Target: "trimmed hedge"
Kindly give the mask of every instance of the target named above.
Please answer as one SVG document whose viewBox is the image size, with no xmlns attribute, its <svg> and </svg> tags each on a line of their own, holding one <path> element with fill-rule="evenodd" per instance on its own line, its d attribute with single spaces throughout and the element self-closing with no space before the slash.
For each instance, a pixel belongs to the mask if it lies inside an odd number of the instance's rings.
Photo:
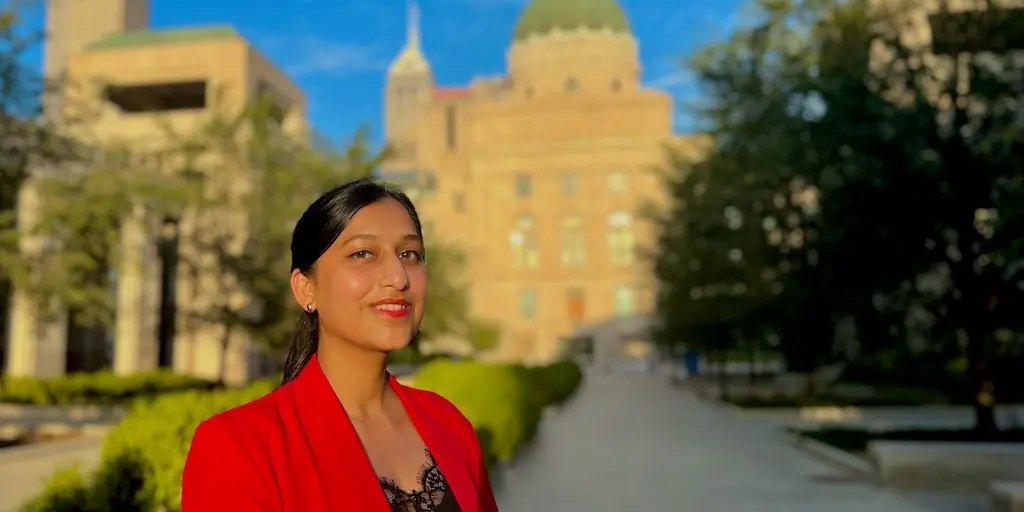
<svg viewBox="0 0 1024 512">
<path fill-rule="evenodd" d="M 583 374 L 579 365 L 572 361 L 561 361 L 548 365 L 529 368 L 538 390 L 547 404 L 554 405 L 559 405 L 567 401 L 575 392 L 583 381 Z"/>
<path fill-rule="evenodd" d="M 477 428 L 489 432 L 491 453 L 500 461 L 509 461 L 522 444 L 532 439 L 536 433 L 545 404 L 535 391 L 530 375 L 526 369 L 520 366 L 464 361 L 460 362 L 440 360 L 427 364 L 420 370 L 415 380 L 415 387 L 436 392 L 451 401 Z"/>
<path fill-rule="evenodd" d="M 180 512 L 181 474 L 194 431 L 200 422 L 222 411 L 260 397 L 273 389 L 277 381 L 263 381 L 243 390 L 193 391 L 169 394 L 136 403 L 132 410 L 108 435 L 103 445 L 100 466 L 86 479 L 75 467 L 63 469 L 53 475 L 41 493 L 19 510 L 27 512 Z M 563 364 L 549 370 L 511 365 L 488 364 L 471 361 L 437 360 L 425 366 L 417 376 L 416 386 L 438 392 L 456 404 L 475 426 L 480 443 L 489 463 L 511 459 L 519 448 L 536 434 L 544 407 L 556 397 L 567 397 L 573 391 L 565 391 L 569 382 L 579 383 L 579 367 Z M 560 383 L 557 392 L 546 388 L 552 382 Z"/>
<path fill-rule="evenodd" d="M 74 373 L 46 379 L 30 378 L 10 378 L 6 380 L 0 393 L 0 402 L 37 405 L 113 405 L 126 404 L 138 398 L 145 399 L 168 393 L 191 390 L 212 390 L 218 385 L 211 381 L 161 370 L 131 375 L 117 375 L 109 371 L 92 373 Z"/>
<path fill-rule="evenodd" d="M 131 412 L 107 435 L 102 448 L 100 465 L 91 479 L 84 479 L 74 467 L 59 470 L 44 487 L 44 491 L 22 508 L 22 512 L 125 512 L 180 511 L 180 492 L 182 471 L 194 431 L 200 422 L 220 412 L 263 396 L 275 387 L 275 382 L 263 381 L 243 390 L 203 392 L 193 391 L 165 395 L 146 402 L 138 402 Z"/>
<path fill-rule="evenodd" d="M 497 461 L 509 461 L 524 444 L 532 440 L 538 431 L 544 408 L 548 406 L 562 404 L 570 398 L 582 383 L 583 373 L 578 364 L 572 361 L 563 361 L 544 366 L 526 367 L 519 365 L 485 363 L 474 361 L 436 361 L 423 367 L 417 376 L 414 386 L 436 392 L 454 403 L 480 432 L 486 432 L 486 444 L 490 454 Z"/>
</svg>

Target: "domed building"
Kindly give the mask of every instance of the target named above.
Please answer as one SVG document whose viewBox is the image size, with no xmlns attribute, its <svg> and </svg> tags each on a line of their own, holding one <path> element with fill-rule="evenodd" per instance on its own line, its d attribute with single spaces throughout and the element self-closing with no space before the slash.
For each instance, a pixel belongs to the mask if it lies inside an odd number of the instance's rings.
<svg viewBox="0 0 1024 512">
<path fill-rule="evenodd" d="M 547 359 L 557 354 L 561 340 L 589 326 L 616 316 L 631 317 L 649 312 L 653 302 L 650 270 L 638 253 L 652 242 L 653 234 L 638 212 L 646 203 L 660 203 L 660 182 L 655 169 L 664 160 L 666 143 L 687 144 L 673 133 L 673 100 L 667 93 L 642 87 L 638 45 L 625 12 L 615 0 L 533 0 L 523 11 L 515 27 L 507 54 L 507 76 L 477 78 L 463 86 L 438 86 L 421 45 L 417 11 L 410 11 L 408 42 L 389 67 L 385 93 L 385 133 L 398 155 L 383 170 L 383 177 L 412 191 L 429 235 L 458 246 L 467 254 L 472 316 L 496 323 L 502 335 L 498 354 L 509 359 Z"/>
</svg>

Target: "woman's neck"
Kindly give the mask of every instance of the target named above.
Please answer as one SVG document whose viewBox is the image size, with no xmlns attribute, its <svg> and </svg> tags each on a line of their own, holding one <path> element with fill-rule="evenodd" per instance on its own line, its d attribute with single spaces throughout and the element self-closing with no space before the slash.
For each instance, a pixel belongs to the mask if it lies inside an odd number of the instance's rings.
<svg viewBox="0 0 1024 512">
<path fill-rule="evenodd" d="M 385 400 L 390 393 L 390 387 L 386 371 L 387 354 L 370 350 L 362 350 L 349 343 L 341 342 L 326 342 L 322 339 L 318 351 L 318 358 L 321 368 L 335 393 L 351 419 L 378 417 L 384 413 Z"/>
</svg>

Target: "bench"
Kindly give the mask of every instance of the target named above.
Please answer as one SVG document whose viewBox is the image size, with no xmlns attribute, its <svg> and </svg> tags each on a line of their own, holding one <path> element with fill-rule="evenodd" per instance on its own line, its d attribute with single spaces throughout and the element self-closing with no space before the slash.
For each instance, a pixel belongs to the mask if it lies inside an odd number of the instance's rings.
<svg viewBox="0 0 1024 512">
<path fill-rule="evenodd" d="M 926 441 L 873 441 L 868 444 L 868 454 L 875 468 L 880 482 L 889 487 L 905 489 L 920 489 L 965 492 L 989 492 L 991 482 L 1024 480 L 1024 445 L 1015 443 L 930 442 Z"/>
<path fill-rule="evenodd" d="M 996 481 L 991 484 L 989 490 L 989 494 L 991 498 L 993 512 L 1024 512 L 1024 481 Z"/>
</svg>

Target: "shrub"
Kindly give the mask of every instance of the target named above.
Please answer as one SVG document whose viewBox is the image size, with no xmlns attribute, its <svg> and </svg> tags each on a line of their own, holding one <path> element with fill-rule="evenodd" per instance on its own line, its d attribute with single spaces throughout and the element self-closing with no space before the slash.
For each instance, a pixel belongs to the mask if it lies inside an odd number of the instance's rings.
<svg viewBox="0 0 1024 512">
<path fill-rule="evenodd" d="M 481 451 L 484 457 L 486 466 L 490 468 L 498 461 L 494 455 L 492 444 L 493 444 L 491 432 L 485 428 L 475 428 L 478 441 L 480 445 Z"/>
<path fill-rule="evenodd" d="M 569 399 L 579 387 L 583 379 L 583 373 L 578 363 L 571 361 L 561 361 L 548 365 L 529 368 L 529 372 L 538 392 L 547 405 L 560 405 Z"/>
<path fill-rule="evenodd" d="M 105 464 L 139 458 L 145 474 L 141 491 L 144 500 L 173 511 L 180 508 L 181 475 L 194 432 L 199 423 L 218 413 L 260 397 L 271 391 L 275 386 L 269 382 L 264 382 L 243 390 L 217 392 L 213 393 L 189 392 L 160 397 L 148 403 L 140 404 L 115 427 L 106 438 L 102 452 L 100 475 Z"/>
<path fill-rule="evenodd" d="M 75 373 L 45 379 L 29 378 L 10 378 L 4 384 L 0 398 L 3 402 L 38 405 L 82 405 L 89 404 L 106 405 L 125 404 L 140 398 L 150 398 L 165 393 L 192 390 L 208 390 L 216 387 L 215 382 L 161 370 L 152 372 L 121 376 L 108 371 L 92 373 Z"/>
<path fill-rule="evenodd" d="M 165 395 L 146 402 L 138 402 L 132 410 L 107 436 L 102 449 L 100 467 L 87 483 L 73 470 L 63 470 L 54 476 L 41 494 L 23 508 L 23 512 L 61 511 L 66 512 L 147 512 L 155 510 L 180 511 L 181 477 L 185 460 L 195 430 L 200 422 L 220 412 L 260 397 L 273 389 L 276 382 L 264 381 L 243 390 L 218 391 L 212 392 L 190 391 Z"/>
<path fill-rule="evenodd" d="M 77 467 L 73 465 L 56 471 L 44 484 L 43 490 L 35 497 L 20 508 L 20 512 L 91 512 L 88 507 L 90 490 Z"/>
<path fill-rule="evenodd" d="M 453 361 L 439 360 L 424 366 L 417 375 L 415 387 L 436 392 L 454 403 L 479 431 L 486 431 L 485 438 L 490 454 L 500 461 L 509 461 L 522 444 L 530 440 L 536 432 L 541 418 L 544 405 L 536 394 L 528 372 L 522 366 L 484 363 L 473 361 Z"/>
</svg>

